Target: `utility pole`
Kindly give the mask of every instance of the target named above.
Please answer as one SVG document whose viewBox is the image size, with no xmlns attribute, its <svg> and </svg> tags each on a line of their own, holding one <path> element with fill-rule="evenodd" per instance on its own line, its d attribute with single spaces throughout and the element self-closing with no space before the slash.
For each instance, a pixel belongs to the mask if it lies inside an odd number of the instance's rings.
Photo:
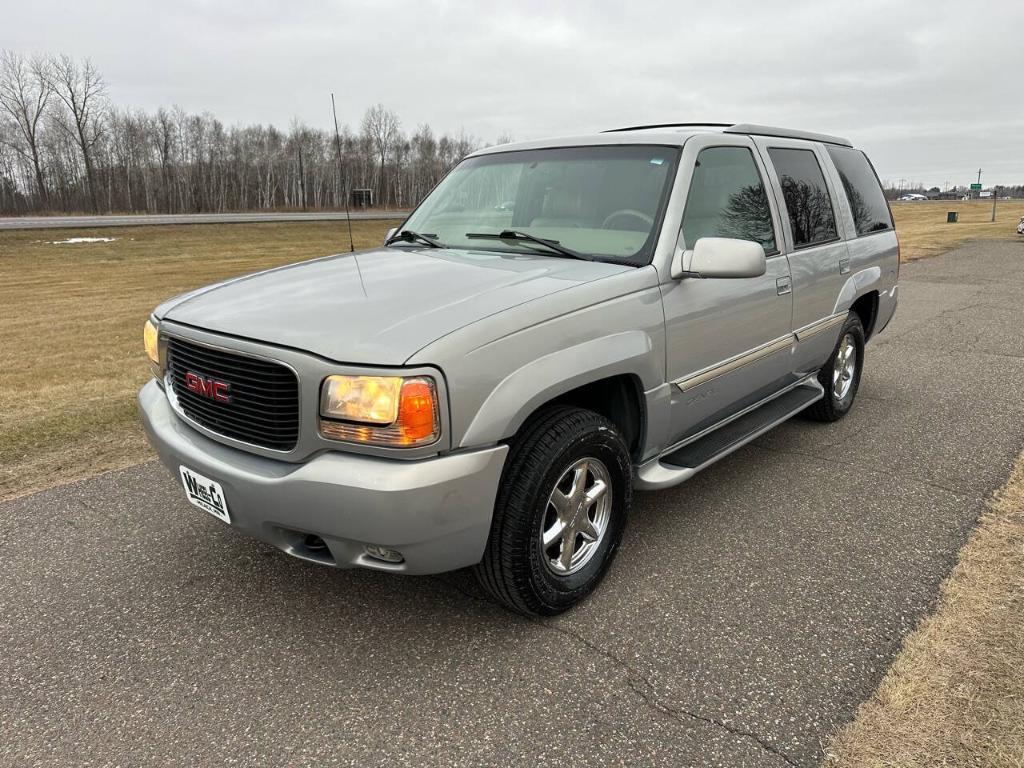
<svg viewBox="0 0 1024 768">
<path fill-rule="evenodd" d="M 991 222 L 995 222 L 996 216 L 996 204 L 998 196 L 997 191 L 996 185 L 993 185 L 993 192 L 992 190 L 993 198 L 993 202 L 991 218 Z"/>
<path fill-rule="evenodd" d="M 977 195 L 980 200 L 981 193 L 981 189 L 980 187 L 981 181 L 982 169 L 980 168 L 979 167 L 978 174 L 978 182 L 979 187 L 977 191 Z"/>
<path fill-rule="evenodd" d="M 307 212 L 307 203 L 305 177 L 304 168 L 302 146 L 300 137 L 300 142 L 298 146 L 298 162 L 299 178 L 301 197 L 301 204 L 303 212 Z"/>
</svg>

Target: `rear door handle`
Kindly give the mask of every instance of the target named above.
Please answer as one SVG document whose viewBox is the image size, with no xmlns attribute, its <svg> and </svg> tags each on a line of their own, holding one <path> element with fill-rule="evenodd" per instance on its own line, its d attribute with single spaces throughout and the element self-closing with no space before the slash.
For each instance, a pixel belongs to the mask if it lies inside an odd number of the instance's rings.
<svg viewBox="0 0 1024 768">
<path fill-rule="evenodd" d="M 841 258 L 839 261 L 839 270 L 840 274 L 847 274 L 851 271 L 850 262 L 850 258 Z"/>
<path fill-rule="evenodd" d="M 776 281 L 778 295 L 785 295 L 791 293 L 792 290 L 791 277 L 779 277 Z"/>
</svg>

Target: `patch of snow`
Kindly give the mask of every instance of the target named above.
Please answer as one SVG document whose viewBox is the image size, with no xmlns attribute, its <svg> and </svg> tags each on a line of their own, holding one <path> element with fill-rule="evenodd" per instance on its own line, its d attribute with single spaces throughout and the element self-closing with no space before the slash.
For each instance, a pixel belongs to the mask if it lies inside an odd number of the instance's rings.
<svg viewBox="0 0 1024 768">
<path fill-rule="evenodd" d="M 88 243 L 111 242 L 115 241 L 118 238 L 108 237 L 73 237 L 65 240 L 57 241 L 52 241 L 52 244 L 71 244 Z"/>
</svg>

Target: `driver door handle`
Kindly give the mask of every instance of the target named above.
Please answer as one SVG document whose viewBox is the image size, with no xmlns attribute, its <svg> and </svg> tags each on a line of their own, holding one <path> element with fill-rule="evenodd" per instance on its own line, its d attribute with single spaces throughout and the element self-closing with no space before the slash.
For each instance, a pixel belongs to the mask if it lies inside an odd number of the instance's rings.
<svg viewBox="0 0 1024 768">
<path fill-rule="evenodd" d="M 790 294 L 792 290 L 791 278 L 787 276 L 788 277 L 781 277 L 776 280 L 777 290 L 777 294 L 781 296 L 782 295 Z"/>
</svg>

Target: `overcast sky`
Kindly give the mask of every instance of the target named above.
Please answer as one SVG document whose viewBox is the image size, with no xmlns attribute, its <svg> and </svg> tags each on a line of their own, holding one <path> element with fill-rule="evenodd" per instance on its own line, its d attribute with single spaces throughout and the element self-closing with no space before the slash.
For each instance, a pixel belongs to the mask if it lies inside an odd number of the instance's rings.
<svg viewBox="0 0 1024 768">
<path fill-rule="evenodd" d="M 90 56 L 108 81 L 115 104 L 149 109 L 176 104 L 190 111 L 210 111 L 227 124 L 271 122 L 285 129 L 293 118 L 324 128 L 331 126 L 329 92 L 336 91 L 340 120 L 356 128 L 366 107 L 379 101 L 398 112 L 406 131 L 425 121 L 439 131 L 461 130 L 492 144 L 504 132 L 517 139 L 586 132 L 635 123 L 709 120 L 765 123 L 845 135 L 869 152 L 884 179 L 920 180 L 930 185 L 974 182 L 980 165 L 985 183 L 1024 183 L 1024 0 L 945 0 L 770 2 L 751 0 L 704 3 L 623 1 L 474 3 L 451 1 L 336 2 L 299 0 L 30 1 L 0 0 L 0 48 Z"/>
</svg>

